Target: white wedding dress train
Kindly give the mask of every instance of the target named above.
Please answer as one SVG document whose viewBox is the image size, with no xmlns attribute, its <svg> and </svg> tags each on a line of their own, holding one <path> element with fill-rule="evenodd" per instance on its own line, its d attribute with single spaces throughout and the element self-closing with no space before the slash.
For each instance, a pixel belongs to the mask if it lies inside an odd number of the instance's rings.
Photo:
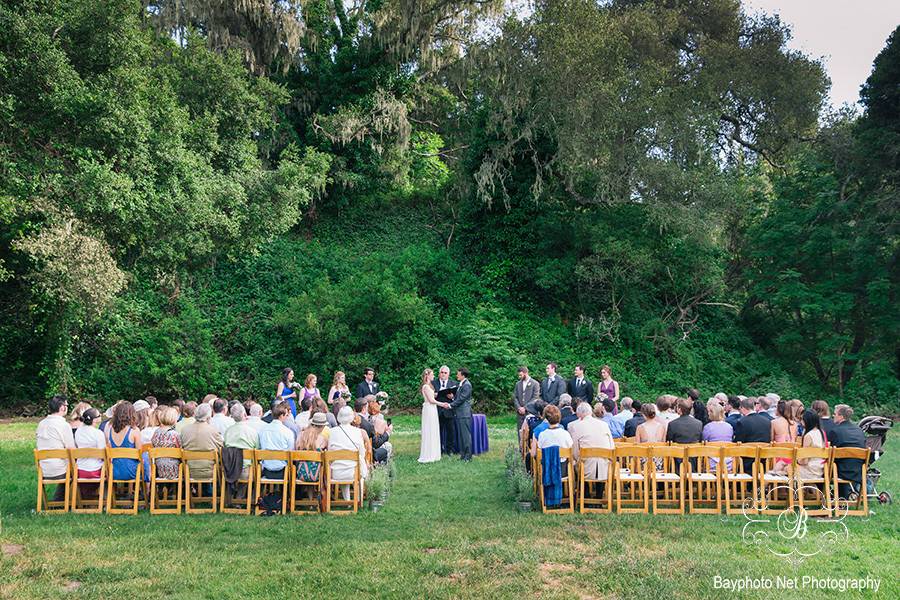
<svg viewBox="0 0 900 600">
<path fill-rule="evenodd" d="M 424 463 L 435 462 L 441 460 L 440 433 L 437 406 L 434 402 L 434 390 L 429 386 L 423 386 L 422 390 L 424 401 L 422 408 L 421 427 L 421 441 L 420 456 L 417 462 Z"/>
</svg>

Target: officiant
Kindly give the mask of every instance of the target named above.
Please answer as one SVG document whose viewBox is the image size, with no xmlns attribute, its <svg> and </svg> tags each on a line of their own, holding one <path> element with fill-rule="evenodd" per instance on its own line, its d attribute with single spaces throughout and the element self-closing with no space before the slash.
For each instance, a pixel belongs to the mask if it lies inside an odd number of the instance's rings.
<svg viewBox="0 0 900 600">
<path fill-rule="evenodd" d="M 457 452 L 456 445 L 456 435 L 455 418 L 453 409 L 439 407 L 438 410 L 441 450 L 441 454 L 453 454 Z M 433 380 L 432 384 L 435 390 L 437 396 L 441 401 L 450 402 L 446 395 L 446 390 L 456 386 L 450 382 L 450 368 L 445 365 L 440 367 L 438 377 Z M 444 394 L 440 394 L 443 390 Z"/>
</svg>

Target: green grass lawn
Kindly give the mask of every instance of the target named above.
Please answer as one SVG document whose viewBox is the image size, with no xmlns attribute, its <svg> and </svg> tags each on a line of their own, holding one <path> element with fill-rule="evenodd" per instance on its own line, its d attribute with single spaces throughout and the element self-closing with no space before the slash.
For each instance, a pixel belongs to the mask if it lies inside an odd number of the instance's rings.
<svg viewBox="0 0 900 600">
<path fill-rule="evenodd" d="M 828 577 L 881 579 L 880 598 L 900 598 L 896 576 L 900 562 L 898 506 L 874 506 L 876 514 L 869 519 L 849 518 L 849 540 L 805 561 L 796 568 L 762 548 L 742 543 L 743 517 L 623 515 L 566 516 L 517 513 L 505 489 L 503 449 L 514 442 L 512 419 L 491 418 L 491 451 L 468 464 L 447 458 L 436 464 L 418 465 L 418 417 L 396 417 L 394 438 L 399 474 L 388 502 L 381 512 L 344 516 L 290 516 L 268 518 L 221 515 L 176 516 L 34 515 L 35 479 L 32 459 L 35 423 L 0 424 L 0 543 L 0 598 L 280 598 L 293 597 L 482 598 L 626 598 L 655 599 L 733 597 L 766 598 L 877 597 L 872 593 L 773 589 L 736 594 L 714 589 L 714 577 Z M 879 461 L 883 487 L 899 493 L 898 477 L 900 436 L 894 435 L 895 453 Z"/>
</svg>

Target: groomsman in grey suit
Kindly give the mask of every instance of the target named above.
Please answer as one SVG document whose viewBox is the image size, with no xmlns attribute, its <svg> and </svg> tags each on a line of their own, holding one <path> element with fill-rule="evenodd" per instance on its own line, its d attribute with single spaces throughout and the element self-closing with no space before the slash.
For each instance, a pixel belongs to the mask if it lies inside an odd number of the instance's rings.
<svg viewBox="0 0 900 600">
<path fill-rule="evenodd" d="M 540 397 L 549 405 L 553 405 L 558 406 L 559 402 L 559 398 L 561 394 L 566 393 L 567 386 L 565 380 L 556 373 L 556 364 L 552 362 L 546 366 L 547 377 L 541 383 Z"/>
<path fill-rule="evenodd" d="M 521 430 L 522 425 L 528 412 L 534 412 L 534 401 L 540 397 L 540 386 L 534 379 L 529 376 L 528 367 L 522 366 L 518 368 L 518 381 L 515 386 L 513 402 L 517 415 L 517 431 Z"/>
</svg>

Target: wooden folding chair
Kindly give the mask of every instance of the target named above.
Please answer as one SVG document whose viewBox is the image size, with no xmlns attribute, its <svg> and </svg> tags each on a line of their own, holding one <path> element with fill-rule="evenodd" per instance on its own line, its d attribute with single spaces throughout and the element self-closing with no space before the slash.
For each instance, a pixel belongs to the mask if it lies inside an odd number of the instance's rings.
<svg viewBox="0 0 900 600">
<path fill-rule="evenodd" d="M 795 450 L 794 462 L 795 466 L 794 473 L 797 494 L 796 501 L 798 506 L 804 509 L 808 516 L 831 516 L 833 509 L 830 490 L 830 460 L 831 452 L 829 448 L 800 447 Z M 805 479 L 800 474 L 801 466 L 796 461 L 809 459 L 820 459 L 824 460 L 822 477 Z"/>
<path fill-rule="evenodd" d="M 612 512 L 613 480 L 613 475 L 615 467 L 615 450 L 602 448 L 580 448 L 578 466 L 579 494 L 579 512 L 584 513 L 608 513 Z M 585 463 L 586 459 L 607 459 L 607 476 L 604 480 L 585 477 Z M 601 484 L 605 487 L 602 496 L 598 498 L 591 491 Z"/>
<path fill-rule="evenodd" d="M 721 447 L 721 470 L 725 509 L 726 515 L 754 514 L 758 513 L 757 494 L 757 473 L 759 469 L 758 451 L 760 447 L 753 445 L 737 445 Z M 751 463 L 750 473 L 745 473 L 744 459 L 749 459 Z M 730 469 L 727 463 L 729 458 L 731 461 Z"/>
<path fill-rule="evenodd" d="M 256 469 L 256 463 L 254 462 L 255 450 L 251 449 L 242 449 L 242 460 L 249 460 L 250 464 L 247 468 L 248 473 L 246 478 L 240 478 L 235 482 L 236 488 L 241 485 L 245 486 L 245 500 L 242 504 L 236 503 L 234 498 L 230 496 L 228 485 L 225 479 L 224 465 L 220 465 L 221 467 L 220 477 L 222 488 L 219 495 L 220 501 L 219 512 L 226 514 L 242 514 L 247 515 L 252 514 L 254 494 L 254 488 L 253 483 L 255 479 Z"/>
<path fill-rule="evenodd" d="M 140 497 L 143 486 L 143 463 L 139 449 L 135 448 L 107 448 L 106 449 L 107 491 L 107 514 L 137 514 L 140 501 Z M 116 479 L 114 474 L 113 463 L 115 459 L 128 459 L 136 461 L 136 473 L 134 479 Z M 116 491 L 117 484 L 131 491 L 132 498 L 118 498 Z"/>
<path fill-rule="evenodd" d="M 48 449 L 46 450 L 34 450 L 34 455 L 37 474 L 37 497 L 36 508 L 37 512 L 68 512 L 70 508 L 72 478 L 72 469 L 68 449 Z M 66 470 L 63 479 L 44 479 L 40 461 L 46 459 L 60 459 L 64 461 Z M 53 500 L 48 497 L 45 486 L 53 486 L 54 492 L 60 485 L 64 486 L 64 500 Z"/>
<path fill-rule="evenodd" d="M 867 481 L 868 466 L 870 458 L 870 450 L 866 448 L 832 448 L 831 460 L 832 464 L 832 494 L 834 511 L 836 518 L 844 515 L 840 505 L 842 501 L 847 508 L 846 515 L 851 516 L 869 516 L 868 504 Z M 862 460 L 861 471 L 861 487 L 857 490 L 855 500 L 847 499 L 841 499 L 839 492 L 840 484 L 855 485 L 853 481 L 839 478 L 837 460 L 841 459 L 853 459 Z M 855 503 L 855 508 L 850 509 L 850 502 Z"/>
<path fill-rule="evenodd" d="M 539 475 L 539 497 L 543 513 L 556 514 L 574 513 L 574 482 L 573 457 L 571 448 L 564 448 L 560 447 L 559 450 L 560 459 L 566 459 L 566 466 L 561 474 L 563 490 L 562 501 L 558 508 L 550 508 L 545 504 L 544 491 L 544 486 L 542 482 L 542 450 L 538 447 L 536 456 L 537 472 Z"/>
<path fill-rule="evenodd" d="M 216 513 L 218 509 L 219 490 L 219 456 L 216 450 L 202 451 L 196 451 L 182 450 L 182 455 L 184 468 L 185 514 L 195 514 Z M 211 476 L 204 478 L 195 477 L 191 473 L 190 461 L 206 461 L 211 463 Z M 204 495 L 203 488 L 205 484 L 211 486 L 211 496 Z M 208 508 L 195 508 L 194 503 L 201 504 L 208 504 Z M 192 485 L 196 485 L 197 493 L 196 497 L 192 491 Z M 195 465 L 195 473 L 197 468 Z"/>
<path fill-rule="evenodd" d="M 775 446 L 758 448 L 759 469 L 757 474 L 760 505 L 760 514 L 777 515 L 786 510 L 793 510 L 795 505 L 792 481 L 795 464 L 794 457 L 796 446 L 786 444 Z M 774 467 L 778 459 L 788 460 L 792 461 L 787 466 L 783 475 L 770 472 Z"/>
<path fill-rule="evenodd" d="M 75 513 L 102 513 L 104 509 L 104 494 L 106 482 L 106 449 L 92 448 L 69 449 L 73 489 L 71 493 L 72 500 L 70 509 Z M 102 463 L 99 478 L 83 478 L 78 475 L 77 459 L 86 458 L 100 459 Z M 85 500 L 82 496 L 82 485 L 97 485 L 97 500 Z"/>
<path fill-rule="evenodd" d="M 647 463 L 650 484 L 649 491 L 651 495 L 654 514 L 684 514 L 685 496 L 685 446 L 679 445 L 664 446 L 654 445 L 650 447 L 650 459 Z M 656 470 L 653 458 L 661 458 L 663 462 L 663 470 Z"/>
<path fill-rule="evenodd" d="M 613 475 L 615 484 L 616 502 L 616 510 L 620 513 L 649 513 L 649 503 L 647 474 L 649 466 L 650 447 L 639 445 L 622 445 L 615 448 L 615 462 Z M 639 470 L 624 466 L 635 463 L 641 465 Z M 630 496 L 623 501 L 622 497 L 623 492 Z"/>
<path fill-rule="evenodd" d="M 315 451 L 294 451 L 290 453 L 291 459 L 291 486 L 290 509 L 292 513 L 301 513 L 308 514 L 321 512 L 321 497 L 323 477 L 323 457 L 321 452 Z M 318 476 L 317 481 L 311 482 L 302 481 L 297 476 L 297 464 L 301 461 L 318 463 Z M 309 491 L 312 497 L 297 499 L 297 493 Z"/>
<path fill-rule="evenodd" d="M 688 514 L 720 514 L 722 502 L 721 491 L 721 474 L 723 462 L 720 457 L 722 450 L 720 445 L 689 445 L 686 450 L 686 476 L 685 483 L 688 495 Z"/>
<path fill-rule="evenodd" d="M 359 453 L 353 450 L 333 450 L 323 452 L 325 475 L 325 512 L 336 514 L 355 514 L 362 502 L 362 494 L 360 476 Z M 346 460 L 355 462 L 354 474 L 352 479 L 337 479 L 332 476 L 332 463 L 339 460 Z M 342 500 L 340 486 L 349 484 L 351 492 L 349 500 Z M 333 510 L 337 507 L 346 507 L 346 510 Z"/>
<path fill-rule="evenodd" d="M 150 468 L 150 492 L 149 511 L 151 515 L 162 514 L 180 514 L 183 506 L 183 492 L 185 467 L 182 448 L 157 448 L 153 447 L 149 450 Z M 176 459 L 180 461 L 177 468 L 177 477 L 173 479 L 159 477 L 156 461 L 160 459 Z M 171 492 L 174 491 L 175 499 L 171 499 Z"/>
<path fill-rule="evenodd" d="M 282 514 L 286 513 L 289 509 L 288 498 L 288 494 L 291 478 L 290 470 L 292 466 L 290 462 L 290 451 L 263 450 L 255 450 L 254 454 L 255 478 L 255 496 L 258 500 L 268 493 L 275 493 L 276 488 L 281 487 L 282 499 Z M 286 465 L 284 472 L 283 478 L 279 479 L 264 477 L 262 462 L 265 460 L 273 460 L 284 461 Z M 257 515 L 264 515 L 263 511 L 257 509 Z"/>
</svg>

